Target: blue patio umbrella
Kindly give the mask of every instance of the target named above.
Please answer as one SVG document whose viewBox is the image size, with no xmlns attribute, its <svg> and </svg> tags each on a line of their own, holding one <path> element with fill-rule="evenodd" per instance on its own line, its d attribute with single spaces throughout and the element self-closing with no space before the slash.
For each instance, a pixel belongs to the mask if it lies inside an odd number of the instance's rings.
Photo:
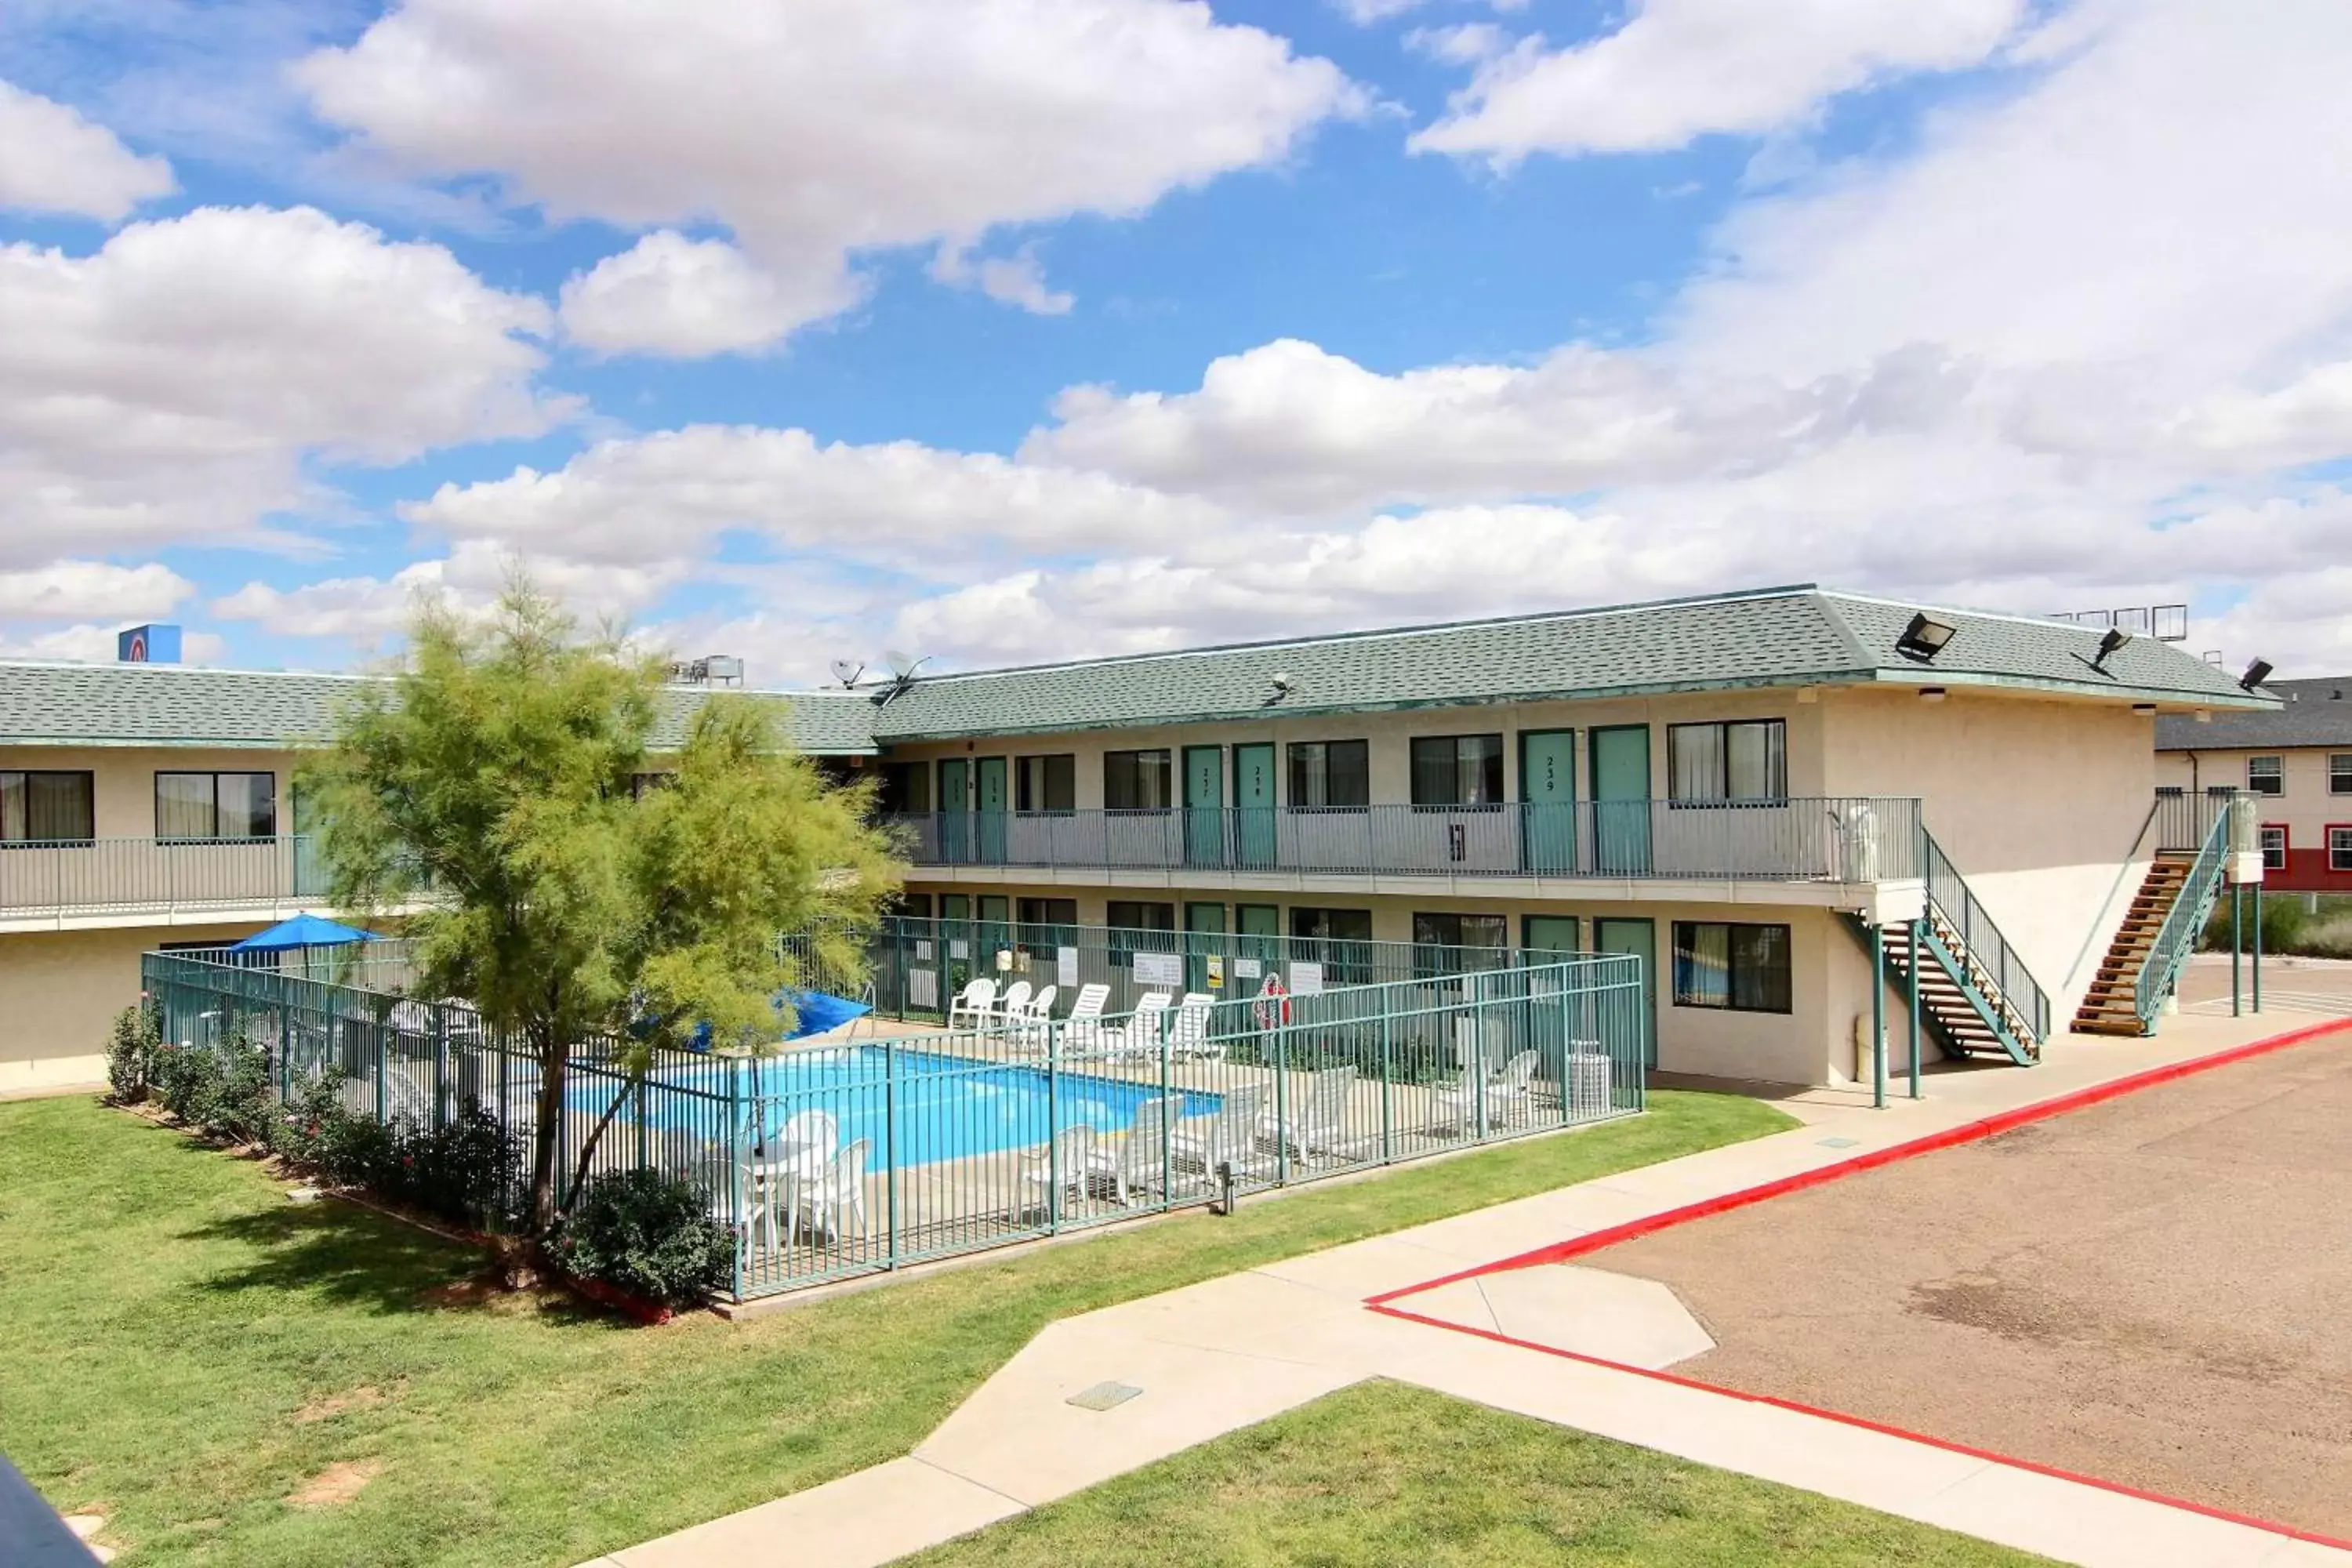
<svg viewBox="0 0 2352 1568">
<path fill-rule="evenodd" d="M 228 951 L 247 952 L 279 952 L 342 945 L 378 939 L 377 934 L 304 912 L 233 944 Z"/>
</svg>

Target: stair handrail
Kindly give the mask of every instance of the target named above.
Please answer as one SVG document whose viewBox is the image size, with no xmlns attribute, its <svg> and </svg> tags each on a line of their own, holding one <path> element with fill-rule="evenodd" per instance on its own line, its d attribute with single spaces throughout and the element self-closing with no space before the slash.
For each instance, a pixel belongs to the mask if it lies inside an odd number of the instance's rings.
<svg viewBox="0 0 2352 1568">
<path fill-rule="evenodd" d="M 2215 812 L 2195 858 L 2154 940 L 2135 981 L 2135 1010 L 2144 1027 L 2150 1024 L 2177 984 L 2179 972 L 2203 929 L 2230 851 L 2232 820 L 2238 809 L 2233 803 Z"/>
<path fill-rule="evenodd" d="M 2029 1037 L 2022 1042 L 2036 1048 L 2050 1037 L 2049 998 L 1932 835 L 1922 827 L 1921 836 L 1926 853 L 1926 897 L 1928 907 L 1959 939 L 1961 960 L 1975 971 L 1979 987 L 2009 1020 L 2012 1029 Z"/>
</svg>

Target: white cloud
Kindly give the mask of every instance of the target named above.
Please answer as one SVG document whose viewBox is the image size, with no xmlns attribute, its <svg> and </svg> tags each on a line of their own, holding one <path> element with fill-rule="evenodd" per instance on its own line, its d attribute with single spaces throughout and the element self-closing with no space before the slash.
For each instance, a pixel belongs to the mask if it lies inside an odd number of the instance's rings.
<svg viewBox="0 0 2352 1568">
<path fill-rule="evenodd" d="M 108 128 L 87 120 L 76 110 L 0 80 L 0 208 L 77 214 L 108 222 L 121 221 L 141 202 L 172 193 L 176 184 L 169 163 L 163 158 L 133 154 Z"/>
<path fill-rule="evenodd" d="M 825 279 L 812 292 L 795 295 L 784 280 L 761 268 L 734 246 L 722 240 L 693 240 L 667 228 L 645 236 L 631 249 L 604 258 L 591 269 L 567 280 L 560 292 L 562 329 L 571 340 L 602 354 L 645 353 L 686 358 L 762 348 L 782 339 L 795 325 L 845 309 L 860 293 L 855 280 L 840 275 Z"/>
<path fill-rule="evenodd" d="M 1328 61 L 1294 57 L 1286 41 L 1256 28 L 1218 24 L 1205 6 L 1166 0 L 976 0 L 946 7 L 919 0 L 751 0 L 727 6 L 659 7 L 625 0 L 522 0 L 487 8 L 466 0 L 407 0 L 347 47 L 320 50 L 296 68 L 320 114 L 355 132 L 369 149 L 430 174 L 495 174 L 511 199 L 632 227 L 723 224 L 773 282 L 773 299 L 811 321 L 857 297 L 851 259 L 862 249 L 942 242 L 964 247 L 997 226 L 1043 223 L 1079 213 L 1134 215 L 1173 190 L 1283 160 L 1318 121 L 1361 110 L 1363 96 Z"/>
<path fill-rule="evenodd" d="M 1170 497 L 1104 476 L 1020 463 L 992 454 L 945 451 L 911 442 L 820 445 L 806 430 L 692 426 L 681 430 L 599 443 L 551 473 L 522 468 L 504 479 L 442 487 L 433 497 L 401 509 L 406 521 L 446 534 L 588 561 L 635 563 L 691 558 L 728 531 L 746 531 L 783 550 L 836 549 L 904 570 L 969 560 L 1010 545 L 1047 552 L 1119 547 L 1122 543 L 1219 529 L 1228 521 L 1223 509 L 1203 500 Z"/>
<path fill-rule="evenodd" d="M 1012 257 L 985 258 L 977 265 L 978 282 L 982 292 L 992 299 L 1040 315 L 1061 315 L 1069 312 L 1075 302 L 1072 293 L 1051 289 L 1046 283 L 1042 266 L 1032 248 L 1025 247 Z"/>
<path fill-rule="evenodd" d="M 254 537 L 269 510 L 324 500 L 305 461 L 399 462 L 437 446 L 543 431 L 565 407 L 538 396 L 530 383 L 545 356 L 530 337 L 549 331 L 551 314 L 541 300 L 489 289 L 437 245 L 390 242 L 374 230 L 309 209 L 205 208 L 173 219 L 130 225 L 89 257 L 21 244 L 0 247 L 0 565 L 48 562 L 63 551 Z"/>
<path fill-rule="evenodd" d="M 1529 36 L 1507 53 L 1486 58 L 1443 119 L 1411 139 L 1414 151 L 1485 155 L 1505 164 L 1533 153 L 1615 153 L 1672 150 L 1710 132 L 1760 135 L 1805 121 L 1828 99 L 1905 73 L 1962 68 L 1985 60 L 2026 13 L 2025 0 L 1781 0 L 1767 6 L 1742 0 L 1638 0 L 1621 27 L 1591 41 L 1556 50 L 1540 36 Z"/>
<path fill-rule="evenodd" d="M 194 585 L 168 568 L 152 562 L 133 568 L 85 560 L 63 560 L 36 569 L 0 572 L 0 618 L 66 619 L 112 615 L 131 621 L 166 616 L 194 592 Z"/>
<path fill-rule="evenodd" d="M 683 560 L 640 568 L 576 561 L 555 553 L 513 552 L 485 541 L 461 542 L 448 556 L 414 562 L 388 578 L 363 575 L 327 579 L 288 589 L 256 581 L 213 602 L 210 611 L 222 619 L 256 623 L 268 631 L 283 636 L 345 639 L 366 648 L 403 632 L 421 607 L 430 603 L 462 611 L 483 611 L 496 602 L 518 568 L 580 615 L 624 619 L 656 600 L 688 575 Z"/>
</svg>

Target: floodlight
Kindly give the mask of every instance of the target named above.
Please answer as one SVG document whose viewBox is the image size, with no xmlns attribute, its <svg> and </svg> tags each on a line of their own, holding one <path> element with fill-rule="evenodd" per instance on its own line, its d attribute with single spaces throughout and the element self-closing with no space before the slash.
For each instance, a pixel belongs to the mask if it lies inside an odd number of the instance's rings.
<svg viewBox="0 0 2352 1568">
<path fill-rule="evenodd" d="M 2238 682 L 2242 689 L 2251 691 L 2261 686 L 2273 674 L 2274 667 L 2269 662 L 2257 657 L 2248 666 Z"/>
<path fill-rule="evenodd" d="M 2092 662 L 2092 667 L 2104 672 L 2105 661 L 2115 653 L 2126 646 L 2131 639 L 2130 634 L 2119 628 L 2111 628 L 2102 637 Z"/>
<path fill-rule="evenodd" d="M 1923 613 L 1916 613 L 1895 643 L 1898 650 L 1931 661 L 1947 645 L 1955 634 L 1956 627 L 1931 618 Z"/>
</svg>

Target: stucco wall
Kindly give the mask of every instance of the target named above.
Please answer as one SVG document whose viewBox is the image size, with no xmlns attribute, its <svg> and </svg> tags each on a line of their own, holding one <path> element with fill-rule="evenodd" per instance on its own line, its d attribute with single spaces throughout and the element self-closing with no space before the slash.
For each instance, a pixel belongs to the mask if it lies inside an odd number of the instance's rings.
<svg viewBox="0 0 2352 1568">
<path fill-rule="evenodd" d="M 2215 787 L 2246 788 L 2249 781 L 2247 759 L 2258 755 L 2280 757 L 2283 794 L 2259 797 L 2256 815 L 2261 825 L 2285 829 L 2286 867 L 2265 871 L 2264 885 L 2274 890 L 2352 892 L 2352 865 L 2338 868 L 2329 862 L 2329 828 L 2352 828 L 2352 793 L 2332 793 L 2329 757 L 2352 753 L 2352 747 L 2338 745 L 2299 748 L 2234 748 L 2162 752 L 2158 757 L 2158 782 L 2191 791 Z"/>
<path fill-rule="evenodd" d="M 887 762 L 933 761 L 945 757 L 1018 757 L 1046 754 L 1075 754 L 1076 809 L 1102 809 L 1104 752 L 1274 742 L 1282 799 L 1287 801 L 1286 757 L 1280 748 L 1290 742 L 1368 740 L 1372 803 L 1402 804 L 1411 801 L 1409 742 L 1412 737 L 1501 733 L 1505 736 L 1507 794 L 1518 797 L 1517 735 L 1522 731 L 1579 730 L 1612 725 L 1650 724 L 1653 794 L 1666 795 L 1666 723 L 1760 718 L 1785 719 L 1790 794 L 1800 796 L 1822 795 L 1821 708 L 1789 689 L 1704 693 L 1589 702 L 1491 704 L 1322 717 L 1273 717 L 1255 722 L 1151 727 L 946 742 L 908 742 L 890 748 Z M 1578 735 L 1577 799 L 1589 795 L 1589 769 L 1584 735 Z"/>
<path fill-rule="evenodd" d="M 1860 952 L 1833 915 L 1822 910 L 1783 906 L 1598 901 L 1550 903 L 1440 898 L 1270 895 L 1259 900 L 1216 894 L 1188 899 L 1183 889 L 1119 889 L 1010 885 L 1005 889 L 1014 914 L 1023 897 L 1073 899 L 1080 925 L 1102 925 L 1111 898 L 1172 903 L 1181 927 L 1185 902 L 1222 902 L 1229 931 L 1236 923 L 1234 902 L 1270 902 L 1281 910 L 1281 930 L 1287 935 L 1292 907 L 1328 907 L 1370 910 L 1375 941 L 1411 942 L 1415 912 L 1503 914 L 1514 946 L 1520 942 L 1528 914 L 1580 918 L 1581 941 L 1590 945 L 1595 918 L 1624 918 L 1654 921 L 1658 1063 L 1661 1070 L 1808 1085 L 1831 1081 L 1850 1066 L 1852 1017 L 1868 1007 L 1868 966 L 1859 959 L 1843 970 L 1832 963 L 1842 950 Z M 1784 923 L 1790 927 L 1792 1012 L 1786 1016 L 1675 1006 L 1671 994 L 1672 926 L 1676 920 Z M 977 891 L 915 880 L 908 890 L 939 897 L 945 892 L 971 892 L 978 915 Z"/>
<path fill-rule="evenodd" d="M 1857 689 L 1826 692 L 1825 771 L 1832 794 L 1916 794 L 1923 797 L 1926 825 L 2050 996 L 2056 1025 L 2070 1017 L 2147 865 L 2147 852 L 2133 848 L 2147 819 L 2157 780 L 2151 721 L 2119 704 L 1972 692 L 1961 687 L 1941 702 L 1927 702 L 1907 691 Z"/>
<path fill-rule="evenodd" d="M 234 925 L 133 929 L 0 935 L 0 1092 L 102 1080 L 104 1040 L 113 1014 L 139 998 L 139 956 L 168 940 L 174 942 L 226 942 L 247 936 L 259 927 L 249 923 Z"/>
</svg>

